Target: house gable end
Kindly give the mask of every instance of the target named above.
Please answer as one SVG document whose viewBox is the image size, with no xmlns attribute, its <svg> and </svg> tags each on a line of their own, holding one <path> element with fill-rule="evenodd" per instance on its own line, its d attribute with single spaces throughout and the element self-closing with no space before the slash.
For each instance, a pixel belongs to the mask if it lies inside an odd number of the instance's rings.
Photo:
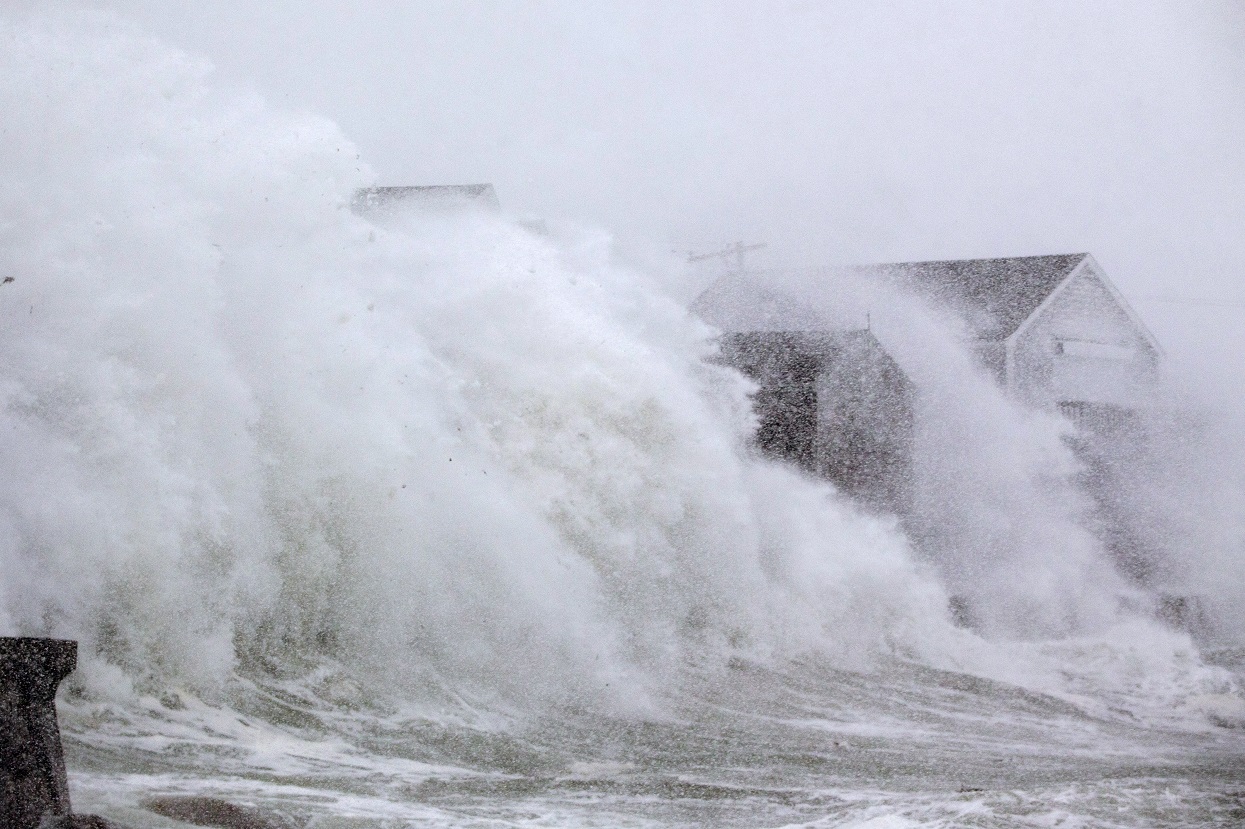
<svg viewBox="0 0 1245 829">
<path fill-rule="evenodd" d="M 1061 295 L 1081 279 L 1092 279 L 1110 298 L 1136 333 L 1140 343 L 1150 350 L 1156 359 L 1162 356 L 1163 352 L 1157 340 L 1091 255 L 1086 254 L 1079 264 L 1073 269 L 1019 325 L 1006 339 L 1009 353 L 1013 351 L 1017 342 L 1040 320 L 1059 304 Z"/>
<path fill-rule="evenodd" d="M 1067 403 L 1091 403 L 1131 407 L 1144 397 L 1144 389 L 1152 386 L 1160 352 L 1152 336 L 1093 261 L 1087 258 L 1024 322 L 1007 341 L 1006 385 L 1013 396 L 1039 406 L 1061 406 Z"/>
</svg>

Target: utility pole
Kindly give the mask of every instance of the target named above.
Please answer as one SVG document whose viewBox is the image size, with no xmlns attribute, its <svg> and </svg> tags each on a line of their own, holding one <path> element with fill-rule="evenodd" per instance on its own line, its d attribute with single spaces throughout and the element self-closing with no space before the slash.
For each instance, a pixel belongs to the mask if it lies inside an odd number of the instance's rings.
<svg viewBox="0 0 1245 829">
<path fill-rule="evenodd" d="M 731 258 L 734 258 L 734 267 L 731 272 L 742 274 L 745 270 L 745 254 L 750 251 L 766 248 L 766 243 L 759 243 L 746 245 L 742 242 L 737 242 L 733 245 L 730 245 L 720 251 L 702 254 L 696 254 L 689 252 L 687 260 L 690 263 L 720 258 L 728 262 L 728 270 Z"/>
</svg>

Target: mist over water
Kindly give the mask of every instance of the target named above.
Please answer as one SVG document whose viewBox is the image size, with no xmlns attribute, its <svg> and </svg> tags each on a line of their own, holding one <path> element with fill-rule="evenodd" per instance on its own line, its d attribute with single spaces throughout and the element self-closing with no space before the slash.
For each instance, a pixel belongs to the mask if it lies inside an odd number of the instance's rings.
<svg viewBox="0 0 1245 829">
<path fill-rule="evenodd" d="M 1064 423 L 1016 408 L 973 369 L 948 320 L 897 296 L 877 333 L 923 388 L 922 515 L 940 555 L 923 553 L 894 520 L 865 515 L 829 487 L 755 455 L 747 380 L 713 363 L 715 332 L 666 292 L 667 275 L 620 264 L 605 233 L 561 225 L 537 235 L 505 216 L 480 214 L 358 216 L 349 209 L 355 189 L 375 183 L 364 159 L 333 123 L 212 87 L 210 67 L 103 15 L 29 14 L 0 19 L 0 277 L 1 341 L 0 634 L 77 638 L 82 660 L 61 710 L 90 799 L 143 821 L 138 795 L 158 784 L 185 792 L 227 776 L 252 799 L 305 797 L 295 785 L 335 792 L 332 810 L 379 821 L 404 819 L 401 804 L 440 796 L 393 787 L 442 775 L 584 775 L 633 822 L 680 823 L 676 814 L 634 812 L 614 783 L 637 769 L 722 766 L 712 785 L 824 789 L 822 764 L 869 787 L 953 771 L 902 771 L 894 758 L 838 764 L 819 755 L 849 731 L 885 758 L 954 745 L 957 731 L 1039 746 L 1052 758 L 1101 738 L 1114 756 L 1147 757 L 1151 727 L 1181 747 L 1240 759 L 1223 733 L 1245 721 L 1239 677 L 1207 662 L 1188 636 L 1155 622 L 1148 598 L 1118 570 L 1084 522 Z M 1165 448 L 1187 463 L 1135 495 L 1170 507 L 1155 533 L 1174 540 L 1170 584 L 1209 595 L 1224 648 L 1239 647 L 1241 550 L 1238 497 L 1186 442 Z M 947 599 L 969 591 L 983 616 L 976 632 L 954 625 Z M 770 802 L 760 787 L 730 820 L 752 826 Z M 840 314 L 878 301 L 862 289 L 836 292 Z M 517 794 L 488 790 L 479 799 L 503 811 Z M 638 802 L 668 783 L 642 778 L 632 784 Z M 731 777 L 754 764 L 783 782 Z M 791 818 L 812 820 L 821 802 L 812 797 Z M 389 781 L 348 802 L 372 774 Z M 906 802 L 894 814 L 939 814 Z"/>
</svg>

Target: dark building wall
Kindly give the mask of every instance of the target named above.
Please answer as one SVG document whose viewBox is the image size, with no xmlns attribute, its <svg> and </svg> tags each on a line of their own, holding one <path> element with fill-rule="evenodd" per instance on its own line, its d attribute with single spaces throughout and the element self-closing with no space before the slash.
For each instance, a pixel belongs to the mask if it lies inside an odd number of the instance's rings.
<svg viewBox="0 0 1245 829">
<path fill-rule="evenodd" d="M 903 515 L 909 511 L 913 432 L 912 386 L 896 364 L 868 331 L 831 332 L 753 332 L 724 335 L 721 348 L 722 360 L 742 371 L 760 386 L 753 399 L 758 422 L 756 444 L 765 455 L 792 463 L 835 484 L 841 491 L 875 510 Z"/>
<path fill-rule="evenodd" d="M 807 335 L 772 332 L 727 335 L 722 342 L 723 361 L 738 369 L 759 384 L 753 399 L 754 409 L 758 419 L 755 442 L 766 455 L 791 462 L 810 472 L 815 472 L 818 416 L 817 393 L 817 378 L 822 368 L 822 358 L 806 343 Z"/>
<path fill-rule="evenodd" d="M 868 332 L 850 332 L 841 340 L 841 347 L 824 360 L 818 380 L 818 411 L 817 472 L 862 502 L 878 510 L 904 515 L 910 512 L 914 430 L 912 387 L 903 372 Z"/>
</svg>

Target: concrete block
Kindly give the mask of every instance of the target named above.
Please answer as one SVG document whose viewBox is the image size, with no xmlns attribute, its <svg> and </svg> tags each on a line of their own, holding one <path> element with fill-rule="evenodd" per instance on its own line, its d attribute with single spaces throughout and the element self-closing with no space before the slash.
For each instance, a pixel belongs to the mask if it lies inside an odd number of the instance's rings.
<svg viewBox="0 0 1245 829">
<path fill-rule="evenodd" d="M 0 826 L 4 829 L 38 829 L 44 817 L 69 815 L 71 811 L 66 771 L 56 715 L 55 698 L 58 685 L 76 666 L 78 644 L 72 641 L 34 638 L 0 637 Z"/>
</svg>

